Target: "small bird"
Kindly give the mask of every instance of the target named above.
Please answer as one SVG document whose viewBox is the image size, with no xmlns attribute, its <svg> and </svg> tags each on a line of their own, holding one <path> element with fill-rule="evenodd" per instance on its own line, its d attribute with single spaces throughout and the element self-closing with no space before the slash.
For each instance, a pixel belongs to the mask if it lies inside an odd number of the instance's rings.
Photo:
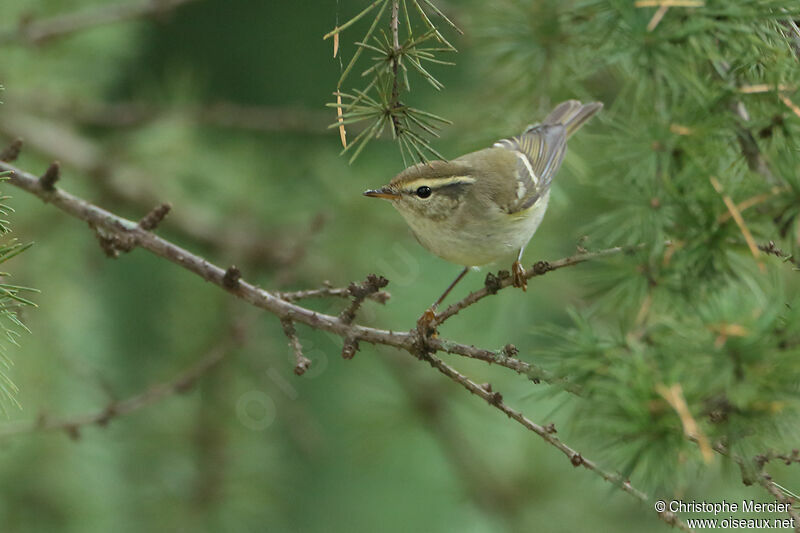
<svg viewBox="0 0 800 533">
<path fill-rule="evenodd" d="M 437 160 L 412 166 L 401 172 L 384 187 L 363 192 L 365 196 L 390 200 L 403 217 L 422 246 L 434 254 L 450 262 L 464 266 L 463 270 L 426 313 L 429 319 L 435 316 L 435 310 L 471 267 L 478 267 L 516 254 L 512 267 L 512 278 L 514 286 L 526 289 L 525 271 L 520 262 L 525 247 L 539 226 L 547 208 L 552 180 L 562 164 L 568 137 L 603 107 L 601 102 L 583 104 L 573 99 L 557 105 L 542 123 L 528 127 L 521 135 L 500 140 L 491 147 L 467 154 L 450 161 Z"/>
</svg>

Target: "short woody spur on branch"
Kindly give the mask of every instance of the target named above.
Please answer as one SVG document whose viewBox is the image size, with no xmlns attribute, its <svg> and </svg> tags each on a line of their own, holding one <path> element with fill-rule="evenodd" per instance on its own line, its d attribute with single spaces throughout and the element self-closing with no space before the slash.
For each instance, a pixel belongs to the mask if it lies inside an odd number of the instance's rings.
<svg viewBox="0 0 800 533">
<path fill-rule="evenodd" d="M 288 293 L 289 299 L 282 299 L 280 293 L 273 293 L 247 283 L 235 267 L 226 270 L 158 236 L 138 223 L 118 216 L 56 187 L 52 169 L 41 178 L 5 162 L 0 162 L 0 171 L 8 171 L 10 184 L 36 196 L 73 217 L 85 221 L 96 233 L 105 252 L 126 252 L 138 247 L 184 268 L 249 303 L 276 315 L 281 321 L 297 358 L 296 372 L 301 375 L 311 363 L 302 355 L 302 347 L 297 339 L 293 324 L 297 323 L 336 334 L 344 339 L 343 355 L 352 356 L 358 348 L 358 341 L 395 347 L 429 363 L 432 367 L 540 437 L 567 456 L 574 466 L 581 466 L 597 474 L 643 502 L 648 502 L 649 498 L 618 475 L 605 470 L 562 442 L 555 434 L 553 426 L 541 426 L 505 404 L 501 395 L 475 383 L 434 355 L 439 351 L 478 359 L 510 368 L 520 373 L 539 376 L 545 372 L 515 358 L 516 350 L 511 345 L 499 351 L 485 350 L 438 338 L 423 336 L 415 329 L 405 332 L 378 329 L 351 322 L 362 302 L 379 294 L 386 281 L 368 279 L 365 285 L 353 285 L 347 290 L 354 299 L 343 315 L 338 317 L 321 313 L 297 305 L 288 300 L 319 294 Z M 658 513 L 659 518 L 685 531 L 691 531 L 677 516 L 667 511 Z M 579 257 L 554 262 L 559 268 L 580 263 Z M 544 273 L 534 267 L 525 271 L 526 280 Z M 343 292 L 324 288 L 318 293 L 341 297 Z M 596 255 L 608 255 L 622 252 L 621 247 L 601 252 Z M 461 304 L 460 310 L 479 301 L 481 296 L 470 303 Z M 494 292 L 509 285 L 501 283 Z M 70 427 L 69 422 L 57 427 Z M 152 213 L 145 220 L 153 219 Z M 377 301 L 386 301 L 382 296 Z"/>
</svg>

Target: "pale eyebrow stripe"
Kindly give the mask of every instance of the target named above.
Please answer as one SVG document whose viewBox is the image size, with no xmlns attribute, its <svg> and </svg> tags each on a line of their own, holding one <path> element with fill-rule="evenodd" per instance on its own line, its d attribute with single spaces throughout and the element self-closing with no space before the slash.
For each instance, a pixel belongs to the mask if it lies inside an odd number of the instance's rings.
<svg viewBox="0 0 800 533">
<path fill-rule="evenodd" d="M 415 190 L 420 186 L 428 186 L 434 189 L 455 184 L 472 184 L 477 180 L 469 176 L 451 176 L 444 178 L 419 178 L 403 184 L 402 189 L 408 191 Z"/>
</svg>

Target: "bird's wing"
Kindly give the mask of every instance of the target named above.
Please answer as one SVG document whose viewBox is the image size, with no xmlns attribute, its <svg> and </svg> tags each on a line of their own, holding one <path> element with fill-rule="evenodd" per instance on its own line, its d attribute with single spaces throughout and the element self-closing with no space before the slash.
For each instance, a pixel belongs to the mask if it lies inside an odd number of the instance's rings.
<svg viewBox="0 0 800 533">
<path fill-rule="evenodd" d="M 515 174 L 516 182 L 515 200 L 508 205 L 506 210 L 511 214 L 526 210 L 534 205 L 538 199 L 545 195 L 549 189 L 553 178 L 562 164 L 566 149 L 567 129 L 563 124 L 544 124 L 531 127 L 521 135 L 497 141 L 493 146 L 497 148 L 504 148 L 514 153 L 518 160 Z"/>
</svg>

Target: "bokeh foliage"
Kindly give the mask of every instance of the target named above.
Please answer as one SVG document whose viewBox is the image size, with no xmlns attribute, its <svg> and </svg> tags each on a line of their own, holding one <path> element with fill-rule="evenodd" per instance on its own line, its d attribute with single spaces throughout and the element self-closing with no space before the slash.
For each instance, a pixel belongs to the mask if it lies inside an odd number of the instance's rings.
<svg viewBox="0 0 800 533">
<path fill-rule="evenodd" d="M 6 406 L 11 405 L 20 407 L 16 397 L 18 388 L 7 372 L 14 364 L 8 348 L 18 346 L 17 338 L 28 328 L 19 320 L 19 312 L 22 307 L 35 307 L 35 303 L 25 296 L 36 290 L 5 281 L 12 276 L 7 272 L 0 272 L 0 277 L 4 280 L 0 285 L 0 411 L 6 414 Z M 9 219 L 14 211 L 8 202 L 12 197 L 5 195 L 0 195 L 0 254 L 0 265 L 4 265 L 8 261 L 26 250 L 32 243 L 23 243 L 14 238 L 10 237 L 12 230 Z M 0 172 L 0 184 L 8 178 L 8 173 Z M 0 93 L 5 89 L 0 84 Z"/>
<path fill-rule="evenodd" d="M 532 93 L 562 92 L 547 75 L 520 68 L 520 59 L 529 56 L 580 58 L 577 62 L 565 61 L 555 81 L 578 95 L 608 94 L 607 129 L 591 141 L 603 156 L 591 159 L 589 190 L 594 190 L 595 205 L 587 206 L 585 232 L 592 247 L 645 244 L 639 253 L 592 268 L 592 298 L 574 314 L 574 326 L 545 328 L 541 341 L 557 372 L 583 385 L 589 401 L 582 404 L 581 415 L 630 471 L 658 464 L 665 476 L 649 478 L 666 482 L 682 471 L 663 466 L 701 457 L 697 445 L 680 437 L 682 420 L 659 394 L 657 384 L 679 384 L 702 433 L 749 458 L 754 450 L 795 446 L 798 415 L 798 304 L 797 282 L 800 241 L 798 172 L 800 121 L 782 99 L 794 94 L 799 79 L 796 19 L 800 11 L 771 2 L 709 2 L 698 8 L 672 8 L 652 32 L 647 27 L 653 12 L 628 2 L 565 2 L 551 5 L 549 31 L 540 31 L 540 10 L 522 1 L 492 6 L 499 25 L 517 23 L 509 46 L 499 34 L 487 38 L 502 43 L 488 48 L 499 65 L 498 78 L 515 71 L 515 83 Z M 758 200 L 743 216 L 756 244 L 781 256 L 751 255 L 743 232 L 722 200 L 726 194 L 736 203 Z M 528 53 L 514 54 L 507 50 L 526 49 Z"/>
<path fill-rule="evenodd" d="M 800 103 L 793 7 L 771 1 L 707 2 L 699 8 L 671 7 L 653 31 L 646 30 L 655 10 L 626 1 L 502 0 L 440 4 L 465 36 L 452 35 L 454 66 L 430 66 L 443 90 L 412 76 L 403 100 L 453 122 L 431 146 L 448 158 L 485 146 L 534 122 L 562 99 L 602 100 L 606 110 L 575 137 L 554 189 L 549 213 L 526 253 L 526 263 L 619 244 L 644 244 L 638 252 L 555 272 L 533 281 L 528 293 L 506 291 L 470 309 L 442 328 L 442 336 L 492 348 L 514 341 L 524 359 L 546 367 L 581 389 L 581 397 L 470 361 L 447 360 L 480 382 L 487 381 L 536 421 L 555 423 L 562 439 L 659 496 L 713 500 L 769 497 L 743 485 L 739 470 L 721 456 L 708 465 L 659 387 L 679 384 L 691 415 L 704 435 L 745 457 L 798 446 L 798 273 L 791 261 L 761 252 L 756 260 L 710 179 L 713 175 L 735 203 L 764 198 L 741 212 L 756 242 L 798 257 L 798 131 L 800 120 L 780 97 Z M 338 340 L 298 327 L 314 366 L 301 380 L 293 376 L 286 341 L 276 320 L 240 306 L 208 285 L 137 250 L 113 262 L 105 259 L 85 226 L 17 192 L 15 227 L 38 246 L 14 260 L 17 282 L 43 289 L 28 323 L 32 330 L 13 372 L 26 418 L 90 411 L 170 378 L 228 335 L 232 315 L 247 322 L 247 342 L 192 390 L 104 427 L 83 429 L 76 443 L 63 434 L 17 436 L 6 441 L 0 460 L 3 495 L 0 518 L 12 531 L 85 531 L 174 529 L 451 531 L 564 530 L 665 531 L 651 512 L 582 470 L 405 354 L 364 347 L 352 362 L 341 361 Z M 54 130 L 85 140 L 102 151 L 104 168 L 85 174 L 65 162 L 62 186 L 136 220 L 144 209 L 110 196 L 100 183 L 105 168 L 134 167 L 139 171 L 119 178 L 136 188 L 155 189 L 179 211 L 200 207 L 224 221 L 244 218 L 266 241 L 299 240 L 318 213 L 327 220 L 297 263 L 251 263 L 239 252 L 196 243 L 166 222 L 159 231 L 217 262 L 240 264 L 246 277 L 266 288 L 314 287 L 326 278 L 337 286 L 374 272 L 388 276 L 393 297 L 386 307 L 366 306 L 360 319 L 384 328 L 408 328 L 456 270 L 418 247 L 395 212 L 359 195 L 403 169 L 394 141 L 371 142 L 352 165 L 343 157 L 330 100 L 343 69 L 322 36 L 369 4 L 365 2 L 218 2 L 206 0 L 160 18 L 93 29 L 37 48 L 6 46 L 0 49 L 0 79 L 9 88 L 0 111 L 0 128 L 28 126 L 21 166 L 42 171 L 54 155 L 34 142 Z M 265 132 L 205 123 L 202 110 L 219 102 L 319 113 L 323 120 Z M 86 103 L 145 102 L 156 111 L 133 127 L 110 126 L 78 116 Z M 7 0 L 1 8 L 8 23 L 28 11 L 40 18 L 94 5 L 90 0 L 59 2 Z M 368 15 L 340 36 L 340 57 L 349 58 L 372 21 Z M 769 463 L 770 473 L 786 487 L 798 487 L 797 465 Z M 481 275 L 471 275 L 454 297 L 481 285 Z M 770 178 L 754 163 L 753 142 L 768 165 Z M 311 304 L 335 314 L 343 304 L 323 301 Z M 774 88 L 761 92 L 742 92 L 757 84 Z"/>
<path fill-rule="evenodd" d="M 8 374 L 8 370 L 12 367 L 12 358 L 8 351 L 10 347 L 18 346 L 17 340 L 23 331 L 27 331 L 27 327 L 19 320 L 19 309 L 24 306 L 35 306 L 34 302 L 22 295 L 36 291 L 31 288 L 4 282 L 0 284 L 0 368 L 0 409 L 4 414 L 7 405 L 12 404 L 19 407 L 16 397 L 18 389 Z M 25 244 L 7 236 L 11 231 L 8 220 L 2 219 L 0 223 L 0 233 L 6 237 L 4 242 L 0 242 L 0 266 L 30 247 L 30 243 Z M 10 206 L 0 203 L 0 216 L 7 217 L 13 210 Z M 5 196 L 0 196 L 0 202 L 6 201 L 11 197 Z M 3 271 L 0 275 L 4 278 L 10 277 L 9 273 Z M 0 182 L 8 177 L 0 172 Z"/>
</svg>

